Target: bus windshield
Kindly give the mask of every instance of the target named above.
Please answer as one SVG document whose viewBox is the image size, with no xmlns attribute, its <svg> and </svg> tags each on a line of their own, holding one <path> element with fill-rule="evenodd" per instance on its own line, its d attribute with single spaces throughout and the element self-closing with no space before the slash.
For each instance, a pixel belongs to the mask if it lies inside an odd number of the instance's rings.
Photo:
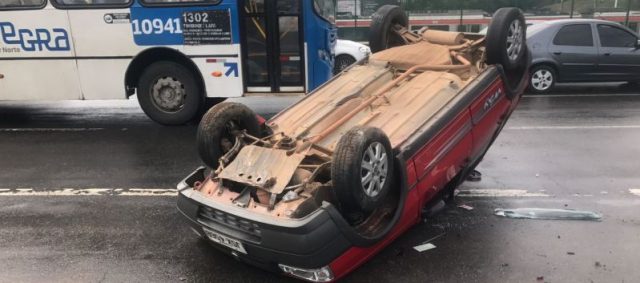
<svg viewBox="0 0 640 283">
<path fill-rule="evenodd" d="M 331 23 L 335 23 L 335 16 L 336 10 L 334 0 L 314 0 L 314 6 L 315 10 L 318 14 L 320 16 Z"/>
</svg>

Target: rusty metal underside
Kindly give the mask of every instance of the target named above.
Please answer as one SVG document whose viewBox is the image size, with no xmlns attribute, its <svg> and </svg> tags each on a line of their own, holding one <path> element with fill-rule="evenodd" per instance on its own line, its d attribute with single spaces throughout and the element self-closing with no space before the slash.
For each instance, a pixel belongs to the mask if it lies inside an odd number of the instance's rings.
<svg viewBox="0 0 640 283">
<path fill-rule="evenodd" d="M 380 128 L 389 138 L 393 148 L 407 139 L 459 94 L 465 86 L 484 70 L 484 38 L 449 32 L 429 31 L 413 34 L 400 29 L 398 34 L 408 34 L 405 38 L 407 45 L 391 48 L 372 55 L 367 62 L 352 67 L 340 74 L 330 82 L 268 121 L 267 125 L 273 130 L 273 135 L 260 139 L 252 138 L 253 142 L 239 151 L 235 159 L 228 166 L 219 168 L 197 190 L 215 200 L 244 207 L 257 213 L 280 217 L 295 218 L 296 211 L 308 198 L 317 198 L 315 204 L 327 199 L 325 191 L 330 187 L 331 181 L 321 177 L 328 169 L 335 148 L 341 136 L 355 126 L 368 126 Z M 234 191 L 226 188 L 234 184 L 241 189 Z M 253 193 L 249 194 L 249 188 L 253 188 Z"/>
</svg>

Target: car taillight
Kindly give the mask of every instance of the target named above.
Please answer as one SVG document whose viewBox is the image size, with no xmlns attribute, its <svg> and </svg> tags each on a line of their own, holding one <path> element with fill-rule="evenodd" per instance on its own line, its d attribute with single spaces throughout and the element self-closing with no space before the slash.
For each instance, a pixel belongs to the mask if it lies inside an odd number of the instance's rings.
<svg viewBox="0 0 640 283">
<path fill-rule="evenodd" d="M 316 269 L 307 269 L 295 267 L 279 264 L 280 269 L 287 274 L 292 276 L 298 278 L 314 282 L 330 282 L 334 279 L 334 275 L 329 266 L 324 267 Z"/>
</svg>

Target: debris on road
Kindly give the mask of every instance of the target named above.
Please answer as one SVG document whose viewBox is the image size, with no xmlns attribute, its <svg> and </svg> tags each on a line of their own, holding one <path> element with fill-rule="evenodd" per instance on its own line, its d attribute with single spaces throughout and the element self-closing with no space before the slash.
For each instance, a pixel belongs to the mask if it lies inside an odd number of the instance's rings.
<svg viewBox="0 0 640 283">
<path fill-rule="evenodd" d="M 569 252 L 571 251 L 567 252 L 567 255 L 575 255 L 575 252 Z"/>
<path fill-rule="evenodd" d="M 481 172 L 477 171 L 478 170 L 474 170 L 467 176 L 466 180 L 472 182 L 477 182 L 481 181 L 482 177 L 482 176 Z"/>
<path fill-rule="evenodd" d="M 436 248 L 436 246 L 430 243 L 425 243 L 427 244 L 423 244 L 416 246 L 413 247 L 416 251 L 421 252 L 423 252 L 432 249 Z"/>
<path fill-rule="evenodd" d="M 416 251 L 421 252 L 435 248 L 436 246 L 431 243 L 433 241 L 445 235 L 447 233 L 443 232 L 425 241 L 420 244 L 413 247 Z"/>
<path fill-rule="evenodd" d="M 511 209 L 495 208 L 495 215 L 509 218 L 524 219 L 532 219 L 555 220 L 593 220 L 598 221 L 602 218 L 601 214 L 595 212 L 563 209 L 534 208 L 521 208 Z"/>
<path fill-rule="evenodd" d="M 465 209 L 465 210 L 470 211 L 474 209 L 474 207 L 464 204 L 461 204 L 456 207 L 460 208 Z"/>
</svg>

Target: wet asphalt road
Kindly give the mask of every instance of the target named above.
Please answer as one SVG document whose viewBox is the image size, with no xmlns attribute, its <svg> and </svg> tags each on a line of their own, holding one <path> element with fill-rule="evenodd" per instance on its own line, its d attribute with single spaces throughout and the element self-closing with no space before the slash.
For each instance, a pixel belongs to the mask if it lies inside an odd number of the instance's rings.
<svg viewBox="0 0 640 283">
<path fill-rule="evenodd" d="M 469 211 L 453 206 L 411 229 L 373 259 L 345 279 L 352 282 L 640 282 L 640 234 L 640 195 L 633 195 L 629 189 L 640 188 L 640 90 L 624 86 L 608 85 L 560 89 L 554 95 L 525 97 L 505 129 L 479 167 L 483 174 L 482 182 L 464 184 L 461 189 L 500 192 L 507 190 L 525 190 L 531 196 L 509 197 L 458 197 L 457 202 L 475 207 Z M 174 196 L 7 196 L 1 194 L 3 189 L 29 188 L 38 191 L 66 188 L 173 188 L 178 181 L 200 164 L 194 145 L 195 125 L 164 127 L 149 121 L 134 101 L 112 102 L 72 102 L 30 103 L 0 102 L 0 282 L 242 282 L 285 281 L 289 279 L 239 263 L 196 238 L 177 214 Z M 603 214 L 602 222 L 503 219 L 491 214 L 498 207 L 539 207 L 595 210 Z M 261 114 L 270 117 L 295 99 L 241 99 Z M 437 248 L 419 254 L 412 246 L 444 233 L 432 242 Z"/>
</svg>

